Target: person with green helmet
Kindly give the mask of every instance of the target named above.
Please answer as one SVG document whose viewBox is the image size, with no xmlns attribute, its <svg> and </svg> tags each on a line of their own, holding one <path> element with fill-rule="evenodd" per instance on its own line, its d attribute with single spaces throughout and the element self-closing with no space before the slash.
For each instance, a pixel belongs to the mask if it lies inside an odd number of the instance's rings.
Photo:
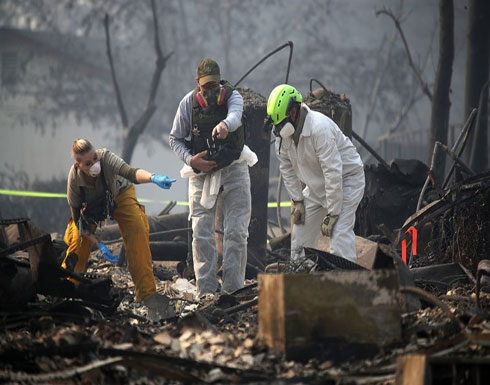
<svg viewBox="0 0 490 385">
<path fill-rule="evenodd" d="M 277 138 L 275 148 L 285 186 L 292 200 L 291 209 L 292 236 L 291 241 L 291 261 L 298 264 L 304 254 L 304 247 L 316 247 L 320 234 L 330 237 L 330 252 L 355 262 L 356 258 L 355 235 L 353 230 L 356 210 L 363 196 L 365 184 L 365 179 L 362 161 L 355 147 L 349 138 L 345 136 L 333 120 L 321 113 L 310 109 L 306 104 L 302 103 L 302 96 L 293 86 L 282 84 L 273 89 L 268 99 L 267 112 L 273 125 L 273 131 Z"/>
</svg>

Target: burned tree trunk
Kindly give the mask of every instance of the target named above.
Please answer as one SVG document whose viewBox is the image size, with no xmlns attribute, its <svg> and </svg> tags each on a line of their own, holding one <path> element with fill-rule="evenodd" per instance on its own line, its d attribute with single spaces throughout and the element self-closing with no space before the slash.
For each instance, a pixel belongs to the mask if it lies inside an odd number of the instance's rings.
<svg viewBox="0 0 490 385">
<path fill-rule="evenodd" d="M 422 77 L 421 71 L 415 64 L 412 58 L 410 50 L 404 33 L 401 27 L 400 18 L 394 15 L 392 11 L 387 9 L 384 9 L 376 11 L 376 16 L 381 14 L 385 14 L 393 20 L 394 24 L 400 35 L 407 57 L 409 65 L 413 71 L 415 77 L 417 81 L 421 87 L 423 92 L 431 102 L 433 97 L 428 84 Z"/>
<path fill-rule="evenodd" d="M 454 8 L 452 0 L 440 0 L 439 8 L 440 12 L 440 28 L 439 51 L 439 58 L 433 95 L 432 106 L 431 124 L 428 143 L 429 163 L 431 163 L 432 150 L 436 141 L 447 144 L 450 103 L 449 95 L 451 82 L 452 71 L 452 67 L 454 56 Z M 435 178 L 439 186 L 444 178 L 445 164 L 445 155 L 442 151 L 435 154 Z"/>
<path fill-rule="evenodd" d="M 119 111 L 123 128 L 123 143 L 122 158 L 128 163 L 130 163 L 138 138 L 143 132 L 151 118 L 156 110 L 155 99 L 159 85 L 162 72 L 165 69 L 166 63 L 173 53 L 171 53 L 164 57 L 160 46 L 158 20 L 156 9 L 155 1 L 152 0 L 151 4 L 152 8 L 154 27 L 154 41 L 156 56 L 157 55 L 155 69 L 152 78 L 148 99 L 144 110 L 139 118 L 130 127 L 129 124 L 127 114 L 116 76 L 113 61 L 111 49 L 109 27 L 109 18 L 107 14 L 105 18 L 104 24 L 106 35 L 106 43 L 107 53 Z"/>
<path fill-rule="evenodd" d="M 473 108 L 479 108 L 480 93 L 483 93 L 481 106 L 475 128 L 470 137 L 470 142 L 473 145 L 465 151 L 465 161 L 474 171 L 479 172 L 484 171 L 488 164 L 488 135 L 487 131 L 488 111 L 487 105 L 488 99 L 488 89 L 484 91 L 484 87 L 489 78 L 489 74 L 490 20 L 490 2 L 486 1 L 470 0 L 468 10 L 467 56 L 466 61 L 465 113 L 465 119 L 467 119 Z"/>
<path fill-rule="evenodd" d="M 264 265 L 265 252 L 267 245 L 267 213 L 269 181 L 270 139 L 270 130 L 264 130 L 264 120 L 266 116 L 266 100 L 260 95 L 247 88 L 244 88 L 239 90 L 244 100 L 244 110 L 243 114 L 246 120 L 246 129 L 247 133 L 246 142 L 250 149 L 255 152 L 258 158 L 258 162 L 250 170 L 252 208 L 249 229 L 248 252 L 248 263 L 258 267 Z"/>
</svg>

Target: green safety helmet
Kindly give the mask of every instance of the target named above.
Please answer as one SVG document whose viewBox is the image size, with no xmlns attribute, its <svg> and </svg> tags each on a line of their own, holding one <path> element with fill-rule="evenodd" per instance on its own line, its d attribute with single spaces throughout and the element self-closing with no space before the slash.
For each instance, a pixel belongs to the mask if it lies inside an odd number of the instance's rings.
<svg viewBox="0 0 490 385">
<path fill-rule="evenodd" d="M 285 118 L 289 116 L 290 109 L 294 101 L 295 102 L 302 102 L 302 95 L 293 87 L 287 84 L 281 84 L 274 88 L 271 93 L 268 100 L 267 107 L 267 113 L 271 118 L 273 124 L 277 125 L 282 122 Z"/>
</svg>

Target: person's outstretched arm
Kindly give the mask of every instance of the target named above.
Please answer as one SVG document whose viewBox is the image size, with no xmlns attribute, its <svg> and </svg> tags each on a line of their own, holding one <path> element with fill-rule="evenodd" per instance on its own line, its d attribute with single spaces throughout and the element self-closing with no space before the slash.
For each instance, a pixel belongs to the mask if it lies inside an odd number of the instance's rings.
<svg viewBox="0 0 490 385">
<path fill-rule="evenodd" d="M 137 168 L 132 167 L 123 160 L 116 155 L 112 153 L 108 152 L 107 156 L 106 161 L 108 165 L 113 167 L 117 172 L 117 174 L 123 177 L 136 184 L 153 183 L 164 189 L 169 189 L 176 180 L 177 179 L 171 179 L 165 175 L 153 173 L 151 173 L 143 169 Z"/>
</svg>

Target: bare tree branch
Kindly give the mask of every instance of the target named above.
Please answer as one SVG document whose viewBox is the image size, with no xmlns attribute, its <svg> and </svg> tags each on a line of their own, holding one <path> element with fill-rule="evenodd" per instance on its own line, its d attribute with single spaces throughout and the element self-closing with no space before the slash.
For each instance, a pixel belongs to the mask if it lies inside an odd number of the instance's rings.
<svg viewBox="0 0 490 385">
<path fill-rule="evenodd" d="M 106 36 L 106 43 L 107 53 L 109 61 L 113 83 L 116 95 L 117 103 L 121 118 L 122 124 L 124 130 L 128 125 L 128 120 L 127 115 L 121 94 L 115 71 L 111 49 L 110 37 L 109 26 L 109 16 L 110 15 L 106 14 L 104 20 L 104 24 Z"/>
<path fill-rule="evenodd" d="M 173 51 L 164 57 L 162 53 L 159 36 L 159 23 L 156 8 L 155 1 L 153 0 L 151 2 L 154 24 L 154 39 L 155 51 L 157 56 L 156 63 L 156 67 L 152 79 L 151 84 L 151 88 L 149 96 L 147 103 L 147 108 L 153 104 L 155 99 L 161 75 L 166 66 L 166 64 L 169 59 L 173 54 Z"/>
<path fill-rule="evenodd" d="M 432 101 L 432 94 L 429 88 L 427 83 L 423 80 L 420 72 L 415 65 L 412 59 L 410 51 L 404 34 L 402 29 L 398 18 L 393 14 L 391 10 L 384 9 L 376 11 L 376 16 L 381 15 L 379 14 L 384 14 L 390 17 L 393 21 L 396 27 L 400 34 L 407 56 L 410 66 L 414 72 L 415 76 L 423 91 L 426 96 Z"/>
<path fill-rule="evenodd" d="M 396 132 L 401 123 L 410 111 L 414 104 L 422 98 L 422 95 L 418 97 L 415 93 L 411 95 L 411 96 L 407 102 L 402 108 L 399 113 L 392 122 L 388 131 L 391 133 Z"/>
<path fill-rule="evenodd" d="M 365 139 L 367 134 L 367 129 L 375 108 L 379 93 L 381 82 L 388 66 L 391 53 L 396 37 L 396 29 L 395 29 L 388 43 L 388 47 L 386 52 L 383 58 L 381 66 L 377 66 L 377 68 L 381 68 L 377 73 L 370 96 L 368 109 L 367 110 L 361 125 L 360 136 Z"/>
<path fill-rule="evenodd" d="M 415 103 L 422 99 L 425 94 L 417 95 L 417 85 L 418 81 L 415 79 L 411 87 L 409 97 L 407 101 L 402 108 L 399 114 L 395 118 L 390 125 L 388 131 L 391 133 L 396 131 Z M 429 60 L 432 50 L 434 39 L 436 35 L 436 27 L 432 32 L 431 43 L 428 47 L 421 68 L 425 68 Z"/>
<path fill-rule="evenodd" d="M 367 130 L 377 102 L 380 88 L 383 78 L 386 73 L 390 60 L 393 47 L 396 40 L 397 31 L 395 27 L 389 41 L 386 44 L 384 38 L 380 48 L 376 67 L 378 70 L 373 85 L 370 95 L 369 104 L 368 108 L 364 116 L 361 126 L 360 135 L 362 138 L 366 138 Z M 386 52 L 382 59 L 382 63 L 380 66 L 379 64 L 381 53 L 386 45 L 387 47 Z M 399 10 L 400 14 L 403 10 L 404 4 L 404 0 L 400 0 Z"/>
<path fill-rule="evenodd" d="M 172 56 L 173 52 L 163 57 L 159 35 L 159 21 L 155 1 L 151 0 L 151 4 L 154 26 L 154 45 L 156 57 L 155 69 L 151 79 L 149 95 L 143 112 L 137 120 L 128 128 L 128 120 L 126 112 L 115 73 L 111 51 L 109 29 L 109 17 L 107 13 L 104 22 L 106 32 L 107 52 L 110 64 L 113 81 L 117 99 L 118 106 L 123 126 L 123 141 L 122 158 L 129 163 L 132 157 L 138 138 L 143 132 L 157 108 L 155 104 L 155 100 L 159 85 L 162 73 L 166 66 L 168 59 Z"/>
<path fill-rule="evenodd" d="M 164 136 L 157 136 L 153 138 L 152 136 L 151 140 L 153 141 L 155 140 L 159 143 L 166 149 L 170 149 L 169 143 L 168 140 L 168 135 Z M 167 130 L 165 131 L 169 131 L 171 130 Z"/>
<path fill-rule="evenodd" d="M 142 114 L 130 128 L 124 141 L 122 155 L 123 159 L 130 162 L 138 137 L 142 134 L 148 123 L 156 110 L 155 99 L 160 81 L 161 75 L 169 58 L 172 56 L 173 52 L 164 57 L 160 45 L 158 17 L 154 0 L 151 1 L 154 25 L 154 42 L 155 52 L 157 57 L 155 66 L 155 70 L 152 77 L 149 96 L 144 110 Z"/>
</svg>

